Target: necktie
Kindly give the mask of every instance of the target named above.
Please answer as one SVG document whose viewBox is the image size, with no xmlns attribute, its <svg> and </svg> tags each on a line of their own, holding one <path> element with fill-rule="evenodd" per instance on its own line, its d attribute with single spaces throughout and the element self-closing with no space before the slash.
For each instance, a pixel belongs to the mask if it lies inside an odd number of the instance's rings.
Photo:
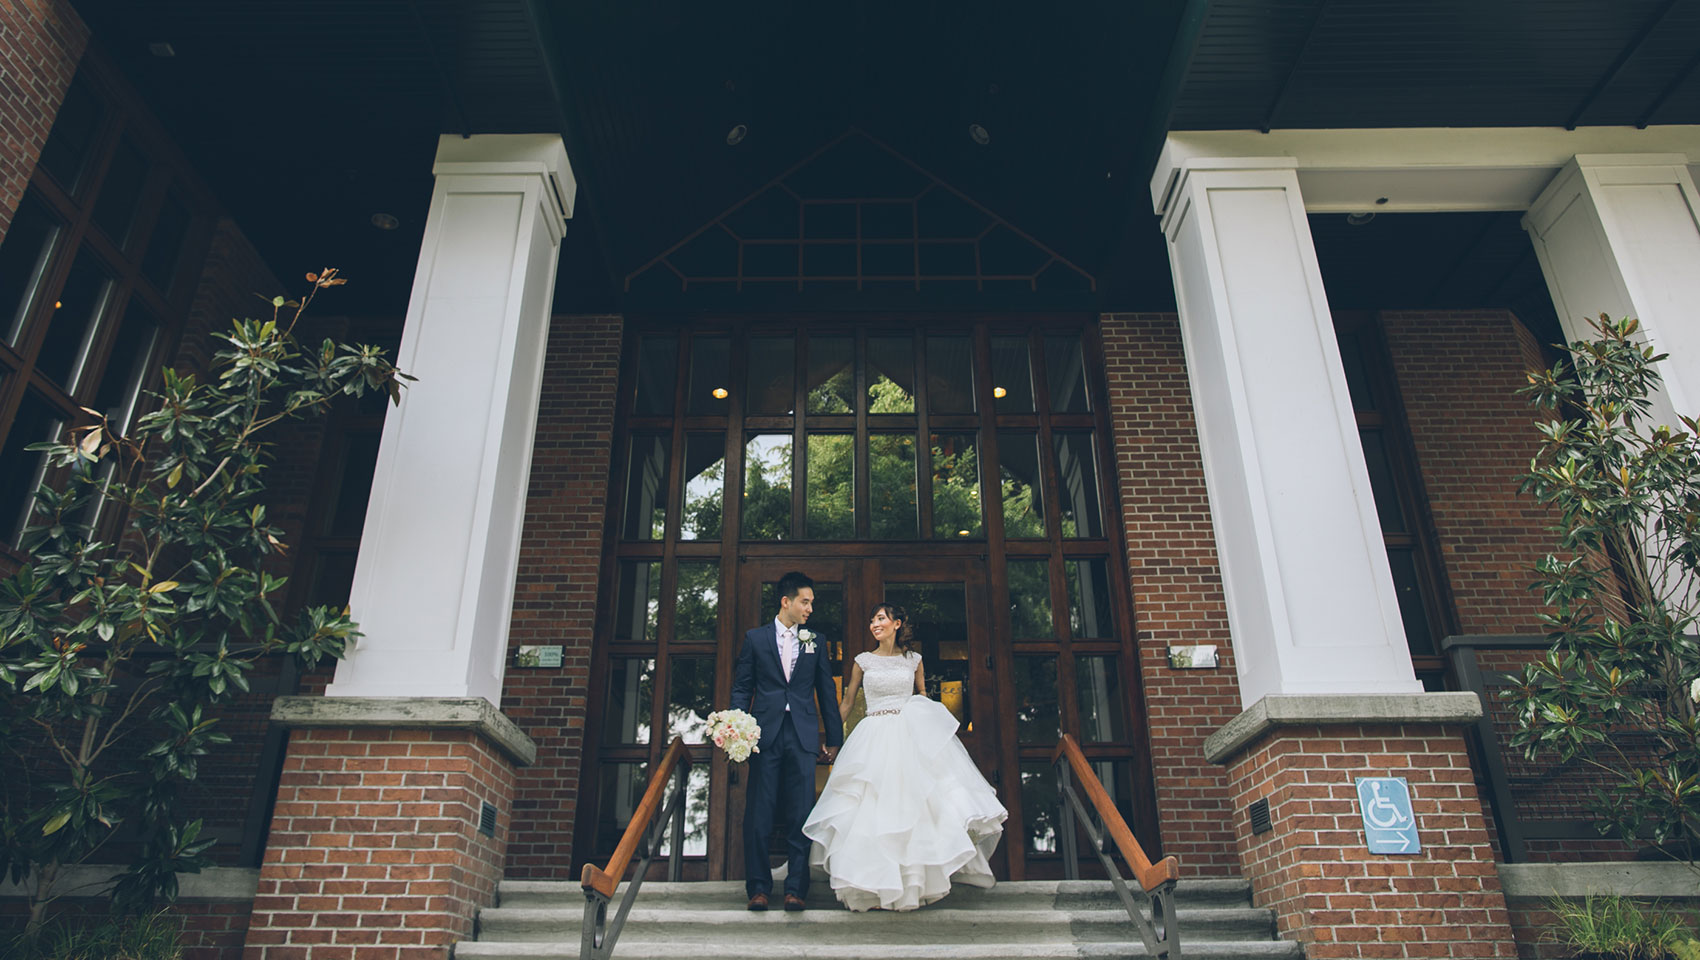
<svg viewBox="0 0 1700 960">
<path fill-rule="evenodd" d="M 786 681 L 790 680 L 797 657 L 796 634 L 792 631 L 787 631 L 782 637 L 782 660 Z"/>
</svg>

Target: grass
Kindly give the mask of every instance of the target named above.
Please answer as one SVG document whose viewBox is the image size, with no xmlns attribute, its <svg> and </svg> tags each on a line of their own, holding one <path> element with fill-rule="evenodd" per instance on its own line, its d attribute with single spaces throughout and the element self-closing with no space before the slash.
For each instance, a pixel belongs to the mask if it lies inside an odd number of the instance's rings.
<svg viewBox="0 0 1700 960">
<path fill-rule="evenodd" d="M 1693 940 L 1693 931 L 1678 915 L 1658 910 L 1656 904 L 1644 907 L 1627 898 L 1616 896 L 1591 896 L 1580 900 L 1553 899 L 1550 904 L 1557 924 L 1552 939 L 1581 956 L 1605 958 L 1609 960 L 1700 960 L 1700 945 Z"/>
<path fill-rule="evenodd" d="M 4 945 L 3 960 L 180 960 L 182 952 L 179 942 L 183 926 L 182 918 L 163 911 L 139 916 L 98 919 L 87 917 L 67 916 L 50 919 L 34 938 L 26 939 L 20 935 Z"/>
</svg>

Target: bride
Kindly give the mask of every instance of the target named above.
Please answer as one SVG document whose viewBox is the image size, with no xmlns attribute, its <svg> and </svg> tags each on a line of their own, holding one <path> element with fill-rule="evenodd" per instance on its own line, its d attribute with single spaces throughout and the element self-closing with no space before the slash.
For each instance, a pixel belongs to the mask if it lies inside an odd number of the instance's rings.
<svg viewBox="0 0 1700 960">
<path fill-rule="evenodd" d="M 840 704 L 841 717 L 847 717 L 859 688 L 866 685 L 867 713 L 842 746 L 823 791 L 802 830 L 813 841 L 811 863 L 824 869 L 839 900 L 852 910 L 911 910 L 945 897 L 954 881 L 989 888 L 995 883 L 987 860 L 999 841 L 1007 813 L 955 735 L 958 723 L 944 706 L 926 697 L 921 655 L 911 649 L 913 634 L 904 609 L 888 603 L 875 607 L 869 626 L 878 648 L 857 655 Z"/>
</svg>

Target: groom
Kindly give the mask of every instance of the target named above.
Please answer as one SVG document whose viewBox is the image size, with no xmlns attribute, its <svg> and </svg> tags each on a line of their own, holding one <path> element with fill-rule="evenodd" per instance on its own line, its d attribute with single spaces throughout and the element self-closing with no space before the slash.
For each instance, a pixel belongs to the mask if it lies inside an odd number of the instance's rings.
<svg viewBox="0 0 1700 960">
<path fill-rule="evenodd" d="M 743 831 L 748 910 L 766 911 L 773 882 L 767 847 L 777 816 L 785 831 L 788 853 L 784 910 L 803 911 L 809 882 L 809 840 L 801 830 L 814 801 L 814 774 L 817 752 L 831 762 L 844 738 L 828 651 L 816 648 L 815 637 L 804 628 L 814 603 L 813 581 L 802 572 L 788 572 L 779 579 L 780 610 L 774 621 L 748 631 L 735 667 L 730 706 L 750 712 L 761 728 L 760 751 L 751 755 Z M 826 717 L 826 747 L 820 748 L 817 720 Z"/>
</svg>

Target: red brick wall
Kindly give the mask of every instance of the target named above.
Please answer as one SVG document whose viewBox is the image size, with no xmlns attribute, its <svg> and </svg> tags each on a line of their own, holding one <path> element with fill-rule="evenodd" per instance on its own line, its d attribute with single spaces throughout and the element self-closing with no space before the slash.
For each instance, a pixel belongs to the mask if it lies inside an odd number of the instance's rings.
<svg viewBox="0 0 1700 960">
<path fill-rule="evenodd" d="M 0 0 L 0 240 L 4 239 L 53 122 L 88 41 L 89 30 L 67 0 Z"/>
<path fill-rule="evenodd" d="M 1232 826 L 1236 819 L 1225 769 L 1204 759 L 1202 740 L 1240 712 L 1241 706 L 1203 470 L 1177 316 L 1170 314 L 1112 314 L 1101 317 L 1107 387 L 1141 665 L 1164 853 L 1177 856 L 1186 876 L 1226 876 L 1240 873 Z M 1218 644 L 1219 667 L 1212 671 L 1171 669 L 1166 661 L 1169 644 Z"/>
<path fill-rule="evenodd" d="M 1281 937 L 1301 941 L 1310 960 L 1338 957 L 1509 957 L 1515 955 L 1507 912 L 1462 736 L 1430 725 L 1345 726 L 1281 728 L 1228 763 L 1237 809 L 1267 797 L 1273 830 L 1255 836 L 1243 817 L 1236 821 L 1237 844 L 1258 905 L 1274 909 Z M 1372 855 L 1367 852 L 1355 789 L 1355 776 L 1401 776 L 1408 780 L 1423 847 L 1419 855 Z"/>
<path fill-rule="evenodd" d="M 1536 343 L 1512 314 L 1503 311 L 1388 312 L 1381 317 L 1460 625 L 1464 634 L 1540 634 L 1538 595 L 1529 589 L 1536 561 L 1550 549 L 1547 512 L 1518 491 L 1519 480 L 1538 444 L 1534 411 L 1515 391 L 1526 384 L 1526 370 L 1542 364 Z"/>
<path fill-rule="evenodd" d="M 511 822 L 514 779 L 510 763 L 483 738 L 471 732 L 364 728 L 292 730 L 244 955 L 249 960 L 355 960 L 393 960 L 448 957 L 452 943 L 471 936 L 476 910 L 493 904 Z M 487 838 L 476 830 L 481 800 L 493 803 L 499 812 L 495 838 Z"/>
<path fill-rule="evenodd" d="M 553 322 L 545 368 L 509 644 L 564 644 L 563 666 L 558 669 L 509 669 L 505 677 L 502 710 L 538 744 L 537 762 L 519 772 L 507 874 L 516 878 L 563 879 L 572 877 L 572 835 L 577 814 L 590 656 L 600 573 L 622 323 L 620 317 L 557 317 Z"/>
</svg>

